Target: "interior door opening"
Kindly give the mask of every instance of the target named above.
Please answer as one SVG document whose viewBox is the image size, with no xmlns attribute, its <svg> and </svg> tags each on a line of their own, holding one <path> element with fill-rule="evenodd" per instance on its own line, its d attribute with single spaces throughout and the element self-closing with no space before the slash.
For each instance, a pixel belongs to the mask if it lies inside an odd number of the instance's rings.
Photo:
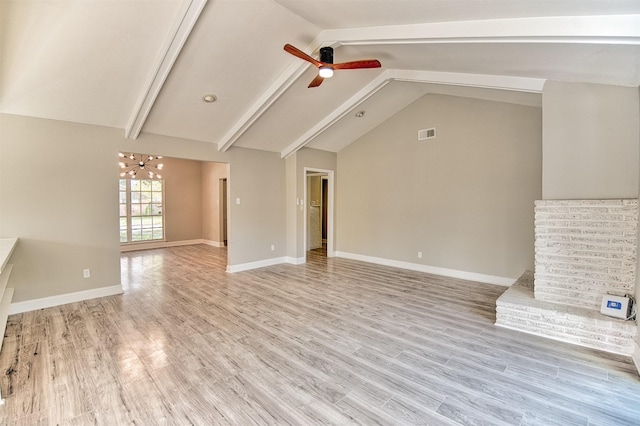
<svg viewBox="0 0 640 426">
<path fill-rule="evenodd" d="M 333 171 L 329 170 L 313 169 L 305 169 L 305 258 L 309 255 L 327 257 L 333 257 L 334 253 L 333 238 Z"/>
</svg>

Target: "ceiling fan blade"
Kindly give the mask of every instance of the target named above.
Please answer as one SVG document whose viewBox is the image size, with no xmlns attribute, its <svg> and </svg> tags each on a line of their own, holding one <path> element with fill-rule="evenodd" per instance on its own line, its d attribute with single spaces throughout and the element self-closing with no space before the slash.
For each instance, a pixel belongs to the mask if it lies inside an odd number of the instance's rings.
<svg viewBox="0 0 640 426">
<path fill-rule="evenodd" d="M 323 63 L 317 60 L 295 47 L 289 44 L 285 44 L 284 49 L 284 50 L 293 55 L 299 58 L 307 61 L 313 64 L 314 66 L 319 67 L 323 65 Z"/>
<path fill-rule="evenodd" d="M 309 88 L 316 87 L 320 85 L 324 80 L 324 78 L 319 75 L 317 75 L 311 82 L 308 87 Z"/>
<path fill-rule="evenodd" d="M 360 60 L 342 63 L 334 64 L 333 63 L 332 68 L 337 69 L 353 69 L 376 68 L 380 68 L 381 64 L 378 60 L 372 59 L 368 59 L 366 60 Z"/>
</svg>

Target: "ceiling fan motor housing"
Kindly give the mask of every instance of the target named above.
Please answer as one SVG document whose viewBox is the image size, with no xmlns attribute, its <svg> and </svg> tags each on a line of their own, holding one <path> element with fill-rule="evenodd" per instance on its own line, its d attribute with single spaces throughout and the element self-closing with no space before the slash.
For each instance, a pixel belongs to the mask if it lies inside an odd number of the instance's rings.
<svg viewBox="0 0 640 426">
<path fill-rule="evenodd" d="M 321 62 L 329 64 L 333 64 L 333 48 L 331 47 L 322 47 L 319 52 L 320 54 L 320 62 Z"/>
</svg>

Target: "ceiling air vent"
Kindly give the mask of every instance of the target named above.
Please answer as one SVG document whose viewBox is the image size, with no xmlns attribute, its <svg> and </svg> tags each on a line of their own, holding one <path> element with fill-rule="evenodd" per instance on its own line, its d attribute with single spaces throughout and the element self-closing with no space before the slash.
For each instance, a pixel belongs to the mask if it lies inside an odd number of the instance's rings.
<svg viewBox="0 0 640 426">
<path fill-rule="evenodd" d="M 431 128 L 427 129 L 423 129 L 418 131 L 418 141 L 426 140 L 428 139 L 432 139 L 436 137 L 436 129 L 434 128 Z"/>
</svg>

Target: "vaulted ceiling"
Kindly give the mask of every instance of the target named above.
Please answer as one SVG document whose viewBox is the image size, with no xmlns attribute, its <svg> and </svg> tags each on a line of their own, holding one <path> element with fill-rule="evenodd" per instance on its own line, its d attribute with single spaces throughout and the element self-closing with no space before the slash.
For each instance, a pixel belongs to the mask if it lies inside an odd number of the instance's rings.
<svg viewBox="0 0 640 426">
<path fill-rule="evenodd" d="M 636 0 L 158 0 L 48 0 L 3 0 L 0 4 L 0 112 L 120 128 L 127 137 L 134 139 L 145 132 L 209 142 L 222 151 L 235 146 L 279 152 L 284 158 L 304 146 L 336 152 L 424 94 L 439 93 L 539 106 L 543 84 L 547 79 L 638 87 L 640 83 L 640 2 Z M 334 46 L 336 62 L 373 58 L 381 60 L 381 69 L 339 71 L 318 88 L 306 88 L 317 72 L 314 67 L 282 50 L 288 42 L 315 57 L 321 46 Z M 215 94 L 216 102 L 204 103 L 204 94 Z M 355 117 L 356 111 L 365 111 L 364 117 Z"/>
</svg>

